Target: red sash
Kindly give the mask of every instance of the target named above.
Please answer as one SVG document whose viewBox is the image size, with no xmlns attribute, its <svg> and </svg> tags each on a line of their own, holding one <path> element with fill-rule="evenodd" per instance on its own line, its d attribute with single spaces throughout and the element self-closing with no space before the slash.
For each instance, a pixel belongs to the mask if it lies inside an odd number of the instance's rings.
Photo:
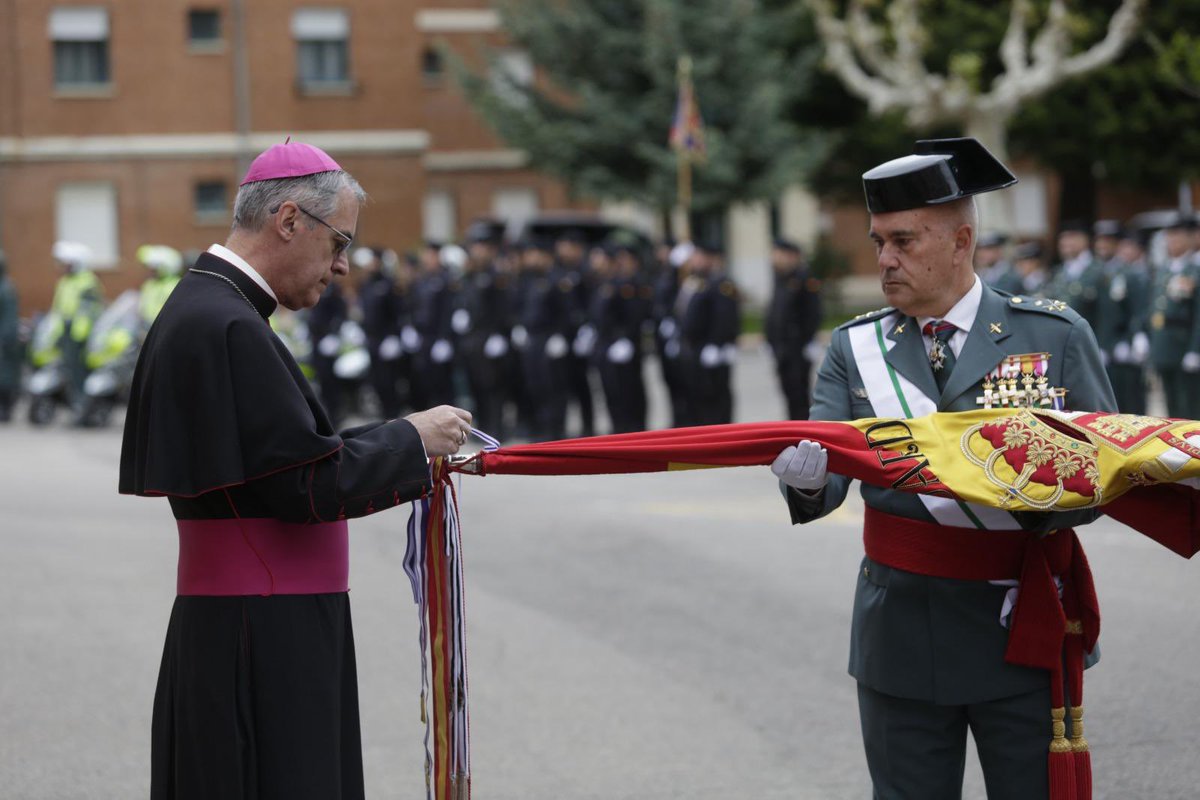
<svg viewBox="0 0 1200 800">
<path fill-rule="evenodd" d="M 1052 735 L 1049 764 L 1052 800 L 1091 800 L 1090 754 L 1082 730 L 1082 684 L 1084 652 L 1091 652 L 1098 637 L 1100 617 L 1091 571 L 1074 530 L 1064 529 L 1045 535 L 1024 531 L 957 528 L 887 514 L 867 506 L 865 515 L 864 542 L 867 556 L 880 564 L 926 576 L 969 580 L 1018 580 L 1020 590 L 1012 616 L 1005 661 L 1051 672 L 1052 712 Z M 1071 701 L 1072 732 L 1068 741 L 1065 735 L 1066 699 Z M 1061 600 L 1053 576 L 1058 575 L 1063 585 Z"/>
<path fill-rule="evenodd" d="M 346 521 L 312 524 L 298 524 L 263 518 L 177 521 L 180 544 L 176 593 L 181 596 L 222 596 L 338 593 L 348 591 L 349 552 L 348 527 Z"/>
</svg>

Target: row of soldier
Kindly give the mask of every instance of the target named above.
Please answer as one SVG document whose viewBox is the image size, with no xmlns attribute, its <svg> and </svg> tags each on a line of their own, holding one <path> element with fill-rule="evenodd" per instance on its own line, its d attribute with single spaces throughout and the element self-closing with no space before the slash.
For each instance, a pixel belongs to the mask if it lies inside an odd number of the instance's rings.
<svg viewBox="0 0 1200 800">
<path fill-rule="evenodd" d="M 1100 220 L 1091 228 L 1075 222 L 1063 224 L 1057 237 L 1058 263 L 1053 272 L 1047 272 L 1040 243 L 1030 241 L 1014 247 L 1008 259 L 1004 236 L 982 236 L 976 254 L 976 268 L 985 282 L 1002 291 L 1042 298 L 1044 302 L 1065 303 L 1091 323 L 1122 413 L 1146 414 L 1152 376 L 1158 376 L 1169 417 L 1200 418 L 1200 229 L 1194 216 L 1178 211 L 1162 221 L 1161 233 L 1152 239 L 1144 229 L 1125 228 L 1115 220 Z"/>
<path fill-rule="evenodd" d="M 575 405 L 580 436 L 596 433 L 598 413 L 592 398 L 602 395 L 613 432 L 641 431 L 648 425 L 644 362 L 649 351 L 657 351 L 676 426 L 732 421 L 733 409 L 730 375 L 741 325 L 737 288 L 724 272 L 722 253 L 716 247 L 684 245 L 650 255 L 633 244 L 593 244 L 579 231 L 567 230 L 554 241 L 531 240 L 512 248 L 503 247 L 489 226 L 469 228 L 463 247 L 430 242 L 409 259 L 399 259 L 386 252 L 363 247 L 353 255 L 358 275 L 345 286 L 331 285 L 306 320 L 323 404 L 335 419 L 344 414 L 346 384 L 336 373 L 340 332 L 349 318 L 359 320 L 370 359 L 369 382 L 385 415 L 394 416 L 404 409 L 456 402 L 472 409 L 478 428 L 497 436 L 542 439 L 562 438 L 567 434 L 568 406 Z"/>
</svg>

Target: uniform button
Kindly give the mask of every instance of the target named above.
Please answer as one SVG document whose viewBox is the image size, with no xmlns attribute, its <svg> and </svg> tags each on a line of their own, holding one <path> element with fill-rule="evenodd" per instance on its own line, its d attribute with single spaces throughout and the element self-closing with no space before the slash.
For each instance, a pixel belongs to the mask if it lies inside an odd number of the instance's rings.
<svg viewBox="0 0 1200 800">
<path fill-rule="evenodd" d="M 863 574 L 864 578 L 869 578 L 870 574 L 869 566 L 864 566 L 863 569 Z"/>
</svg>

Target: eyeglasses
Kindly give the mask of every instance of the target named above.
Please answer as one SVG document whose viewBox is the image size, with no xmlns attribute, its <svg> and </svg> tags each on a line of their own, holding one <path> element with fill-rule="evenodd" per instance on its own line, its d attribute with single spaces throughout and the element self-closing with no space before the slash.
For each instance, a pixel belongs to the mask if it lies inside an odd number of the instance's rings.
<svg viewBox="0 0 1200 800">
<path fill-rule="evenodd" d="M 341 255 L 350 247 L 353 242 L 353 237 L 334 227 L 320 217 L 297 205 L 299 210 L 331 230 L 338 237 L 338 241 L 334 246 L 334 254 L 335 258 Z"/>
</svg>

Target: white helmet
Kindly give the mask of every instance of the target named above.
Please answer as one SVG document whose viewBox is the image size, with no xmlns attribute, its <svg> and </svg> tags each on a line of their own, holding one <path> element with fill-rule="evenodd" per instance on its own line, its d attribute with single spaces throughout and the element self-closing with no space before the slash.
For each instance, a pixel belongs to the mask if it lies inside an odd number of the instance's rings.
<svg viewBox="0 0 1200 800">
<path fill-rule="evenodd" d="M 73 268 L 86 267 L 91 258 L 91 251 L 87 246 L 77 242 L 61 240 L 53 244 L 52 257 L 62 264 Z"/>
<path fill-rule="evenodd" d="M 169 246 L 163 245 L 146 244 L 139 247 L 136 252 L 137 259 L 145 266 L 160 273 L 174 276 L 182 273 L 183 261 L 182 256 L 178 250 Z"/>
<path fill-rule="evenodd" d="M 454 244 L 449 244 L 442 247 L 439 251 L 439 259 L 442 265 L 455 272 L 461 272 L 465 267 L 468 260 L 468 254 L 462 247 Z"/>
</svg>

